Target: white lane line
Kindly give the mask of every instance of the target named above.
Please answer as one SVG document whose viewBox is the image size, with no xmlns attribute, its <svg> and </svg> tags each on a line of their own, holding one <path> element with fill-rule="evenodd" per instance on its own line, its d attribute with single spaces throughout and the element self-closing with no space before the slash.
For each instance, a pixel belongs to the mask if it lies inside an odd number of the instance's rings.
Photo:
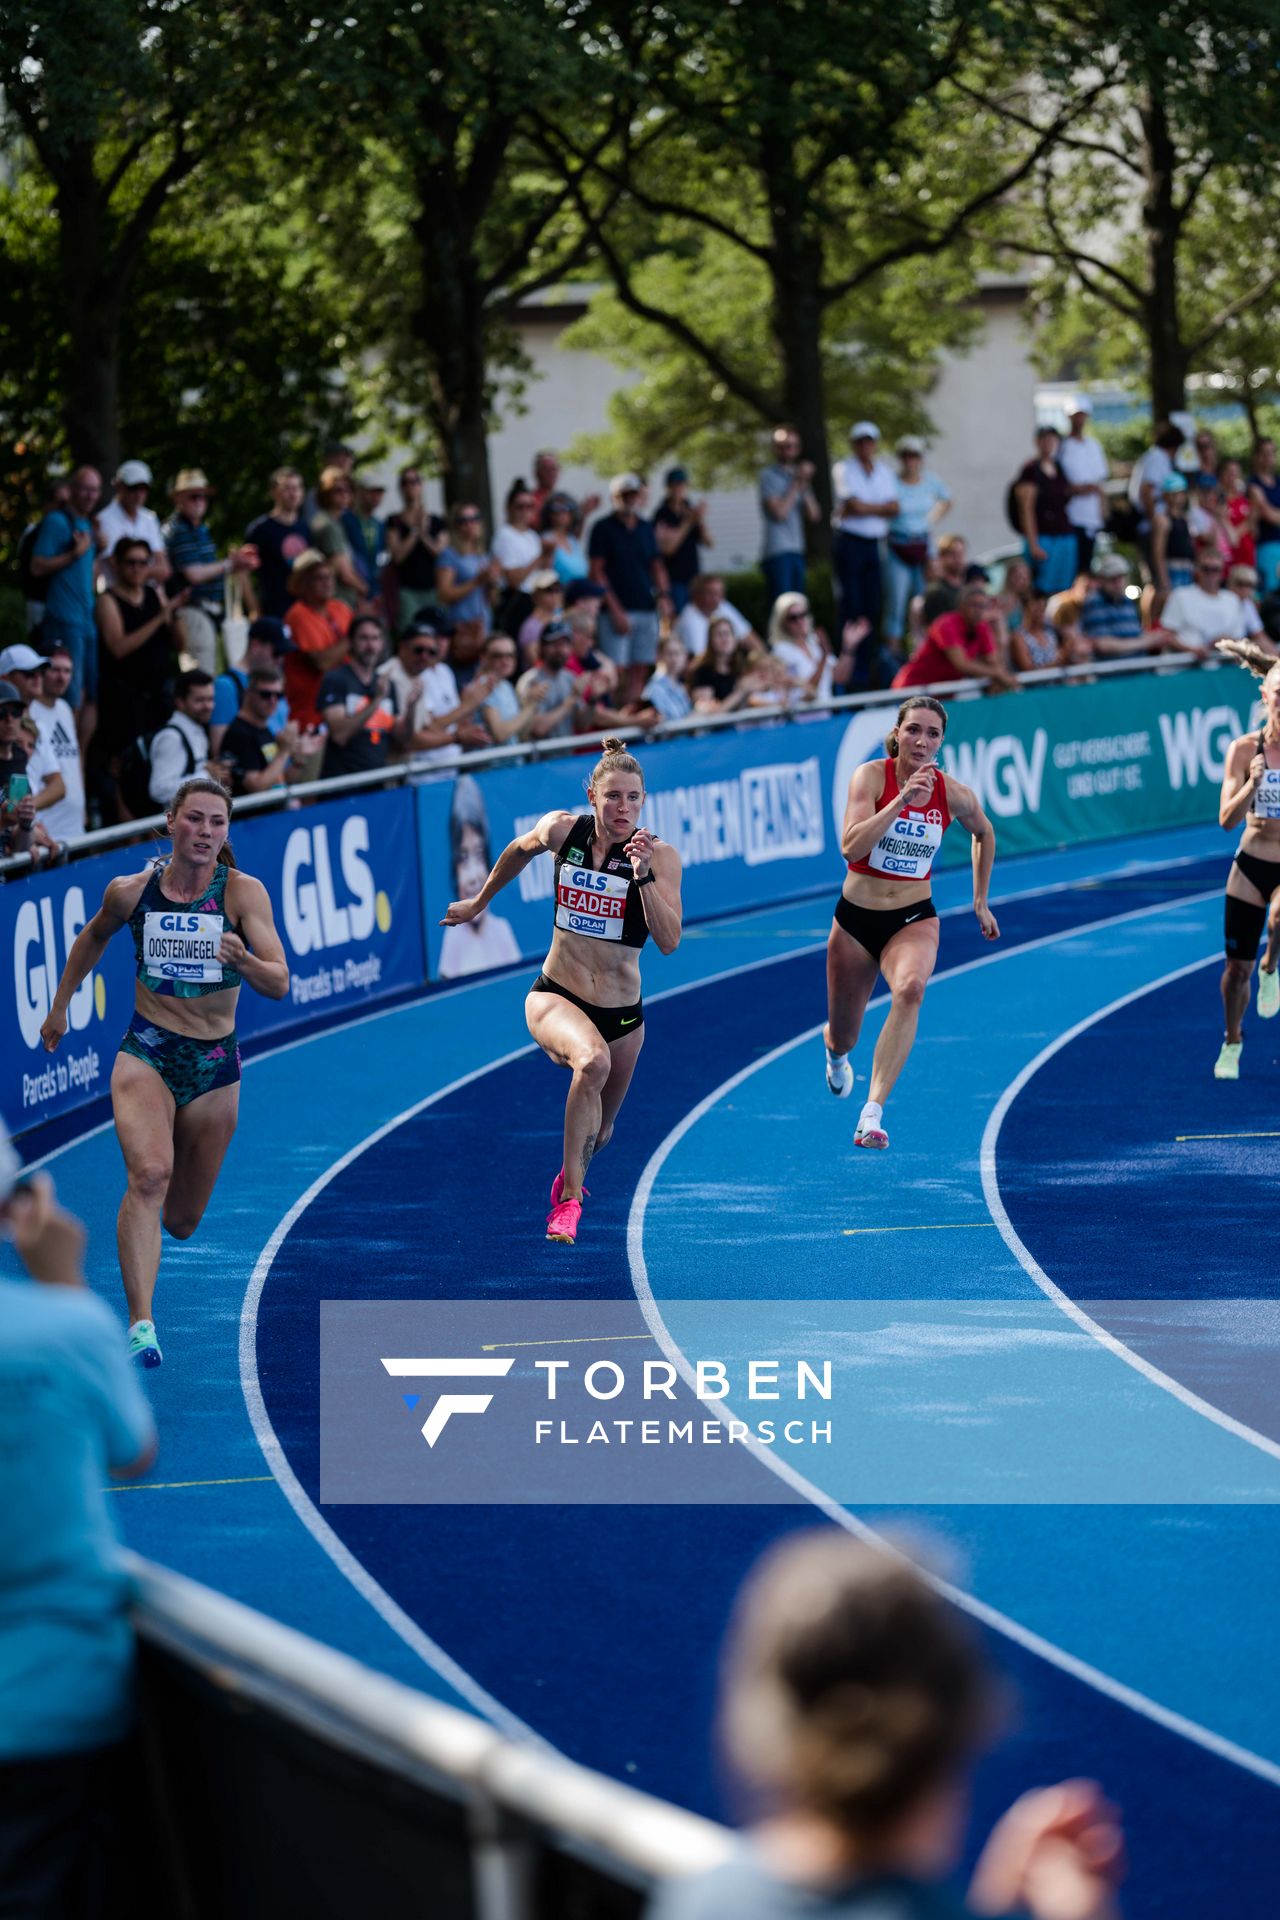
<svg viewBox="0 0 1280 1920">
<path fill-rule="evenodd" d="M 1272 1784 L 1280 1785 L 1280 1766 L 1127 1685 L 925 1568 L 919 1570 L 938 1592 L 985 1625 L 1120 1704 Z M 690 1110 L 655 1149 L 637 1185 L 628 1220 L 627 1249 L 633 1288 L 649 1329 L 690 1387 L 696 1392 L 696 1375 L 667 1327 L 649 1281 L 643 1242 L 645 1213 L 661 1167 L 679 1142 L 716 1103 L 752 1076 L 821 1032 L 820 1025 L 775 1048 L 728 1079 Z M 749 1437 L 746 1443 L 762 1465 L 811 1502 L 827 1518 L 859 1538 L 902 1559 L 902 1551 L 766 1447 Z M 934 976 L 938 981 L 1068 938 L 1217 898 L 1220 890 L 1214 890 L 1070 929 L 947 969 Z M 725 1401 L 712 1403 L 712 1411 L 725 1424 L 737 1417 Z M 878 995 L 872 1006 L 884 1004 L 888 995 Z"/>
<path fill-rule="evenodd" d="M 1274 1459 L 1280 1460 L 1280 1443 L 1224 1412 L 1158 1368 L 1099 1323 L 1050 1279 L 1020 1238 L 1009 1217 L 1000 1192 L 997 1164 L 998 1142 L 1002 1125 L 1016 1098 L 1039 1071 L 1065 1047 L 1097 1023 L 1146 996 L 1191 975 L 1220 960 L 1220 948 L 1201 959 L 1174 970 L 1119 997 L 1074 1024 L 1043 1049 L 1005 1089 L 989 1117 L 981 1140 L 980 1161 L 984 1198 L 1005 1243 L 1027 1275 L 1057 1308 L 1105 1349 L 1194 1412 Z"/>
</svg>

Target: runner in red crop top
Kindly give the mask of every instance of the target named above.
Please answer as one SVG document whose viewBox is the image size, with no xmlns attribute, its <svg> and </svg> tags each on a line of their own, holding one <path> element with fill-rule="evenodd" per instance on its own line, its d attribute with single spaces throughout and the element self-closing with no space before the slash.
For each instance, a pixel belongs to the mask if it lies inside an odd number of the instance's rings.
<svg viewBox="0 0 1280 1920">
<path fill-rule="evenodd" d="M 873 1055 L 870 1092 L 855 1130 L 855 1145 L 884 1149 L 889 1141 L 882 1124 L 883 1107 L 913 1046 L 923 993 L 935 964 L 940 934 L 928 878 L 944 834 L 954 818 L 973 838 L 973 902 L 985 939 L 998 939 L 999 928 L 987 902 L 995 849 L 994 831 L 974 792 L 941 771 L 937 761 L 947 723 L 943 704 L 927 696 L 907 697 L 886 743 L 887 760 L 859 765 L 851 779 L 840 844 L 849 867 L 827 945 L 828 1022 L 824 1033 L 827 1087 L 838 1097 L 848 1097 L 854 1084 L 848 1054 L 859 1036 L 864 1011 L 881 974 L 891 990 L 891 1006 Z"/>
</svg>

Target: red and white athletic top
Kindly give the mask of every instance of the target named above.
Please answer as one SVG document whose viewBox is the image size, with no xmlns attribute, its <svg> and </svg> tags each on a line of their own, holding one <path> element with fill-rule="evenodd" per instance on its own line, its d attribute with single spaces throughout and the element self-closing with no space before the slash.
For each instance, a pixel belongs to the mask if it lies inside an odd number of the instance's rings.
<svg viewBox="0 0 1280 1920">
<path fill-rule="evenodd" d="M 929 877 L 932 864 L 951 819 L 944 776 L 936 767 L 933 772 L 933 788 L 924 806 L 906 808 L 885 829 L 880 838 L 862 860 L 848 863 L 850 871 L 906 882 L 918 882 Z M 883 761 L 884 787 L 878 810 L 899 795 L 895 760 Z"/>
</svg>

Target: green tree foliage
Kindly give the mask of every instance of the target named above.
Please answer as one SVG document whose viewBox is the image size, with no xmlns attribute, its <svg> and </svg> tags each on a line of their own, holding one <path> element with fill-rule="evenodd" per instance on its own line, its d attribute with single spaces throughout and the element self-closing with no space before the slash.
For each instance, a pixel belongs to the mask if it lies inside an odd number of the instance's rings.
<svg viewBox="0 0 1280 1920">
<path fill-rule="evenodd" d="M 209 156 L 246 135 L 270 100 L 261 85 L 265 37 L 257 17 L 238 7 L 198 4 L 196 0 L 11 0 L 0 12 L 0 85 L 10 174 L 32 168 L 51 191 L 54 238 L 52 261 L 65 320 L 57 331 L 64 344 L 57 383 L 66 438 L 75 456 L 111 471 L 119 453 L 120 342 L 127 298 L 150 234 L 165 207 Z"/>
<path fill-rule="evenodd" d="M 1280 69 L 1280 19 L 1272 0 L 1244 0 L 1226 10 L 1206 12 L 1197 0 L 1090 0 L 1067 24 L 1046 15 L 1038 55 L 1040 84 L 1051 100 L 1069 99 L 1090 49 L 1102 49 L 1112 77 L 1091 110 L 1040 164 L 1004 237 L 1013 251 L 1049 262 L 1037 285 L 1038 304 L 1053 324 L 1049 339 L 1067 367 L 1141 375 L 1157 419 L 1185 405 L 1190 375 L 1230 367 L 1242 398 L 1255 391 L 1254 376 L 1277 361 L 1268 314 L 1280 285 L 1280 250 L 1274 240 L 1280 141 L 1276 80 Z M 987 97 L 1016 132 L 1023 119 L 1018 102 Z"/>
<path fill-rule="evenodd" d="M 854 359 L 877 338 L 871 288 L 908 262 L 942 261 L 975 221 L 1026 175 L 1097 90 L 1096 77 L 1051 116 L 1015 132 L 962 79 L 1008 61 L 1021 33 L 1019 17 L 983 0 L 909 0 L 889 11 L 870 0 L 777 0 L 762 6 L 722 6 L 718 0 L 688 0 L 677 9 L 612 5 L 602 4 L 618 66 L 634 73 L 630 115 L 617 141 L 600 150 L 590 167 L 598 183 L 624 196 L 617 212 L 602 213 L 579 188 L 576 201 L 620 302 L 635 319 L 663 329 L 681 352 L 701 362 L 726 400 L 762 424 L 786 416 L 796 424 L 827 491 L 827 376 L 840 347 Z M 759 305 L 763 324 L 749 316 L 745 338 L 730 337 L 717 312 L 707 321 L 694 274 L 694 307 L 671 297 L 690 290 L 689 260 L 709 262 L 713 278 L 725 270 L 710 240 L 740 259 L 734 318 Z M 591 157 L 566 129 L 544 115 L 544 144 L 566 167 L 591 165 Z M 918 329 L 930 348 L 939 338 L 933 313 Z M 650 255 L 669 251 L 682 265 L 658 269 Z M 944 295 L 956 290 L 954 270 L 943 273 Z M 898 349 L 914 353 L 909 332 Z"/>
</svg>

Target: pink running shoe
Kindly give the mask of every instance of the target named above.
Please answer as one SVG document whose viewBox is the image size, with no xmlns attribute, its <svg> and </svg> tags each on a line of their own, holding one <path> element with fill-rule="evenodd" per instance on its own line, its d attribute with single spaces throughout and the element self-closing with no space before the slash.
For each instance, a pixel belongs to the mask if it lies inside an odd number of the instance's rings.
<svg viewBox="0 0 1280 1920">
<path fill-rule="evenodd" d="M 888 1134 L 879 1126 L 869 1126 L 864 1128 L 860 1126 L 854 1136 L 854 1146 L 873 1149 L 887 1149 L 889 1145 Z"/>
<path fill-rule="evenodd" d="M 547 1218 L 546 1240 L 573 1245 L 582 1213 L 582 1203 L 574 1199 L 563 1199 L 554 1207 Z"/>
<path fill-rule="evenodd" d="M 561 1204 L 563 1193 L 564 1170 L 563 1165 L 553 1180 L 550 1191 L 550 1205 L 553 1210 Z M 590 1197 L 590 1191 L 583 1186 L 582 1193 L 584 1199 Z"/>
</svg>

